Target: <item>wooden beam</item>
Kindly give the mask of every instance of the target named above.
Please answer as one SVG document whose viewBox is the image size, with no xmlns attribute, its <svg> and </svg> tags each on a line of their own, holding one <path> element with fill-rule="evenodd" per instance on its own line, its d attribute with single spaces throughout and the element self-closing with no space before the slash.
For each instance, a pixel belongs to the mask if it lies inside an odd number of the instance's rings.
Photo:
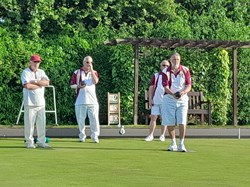
<svg viewBox="0 0 250 187">
<path fill-rule="evenodd" d="M 238 123 L 237 118 L 238 107 L 237 96 L 237 90 L 238 92 L 237 83 L 237 48 L 250 48 L 250 41 L 241 42 L 236 40 L 237 41 L 205 40 L 193 40 L 171 39 L 163 39 L 153 38 L 155 39 L 149 38 L 148 39 L 142 38 L 125 38 L 123 39 L 117 39 L 109 41 L 104 42 L 105 45 L 114 46 L 121 44 L 131 44 L 134 48 L 134 114 L 134 124 L 137 124 L 138 118 L 138 85 L 139 63 L 139 46 L 150 47 L 157 47 L 169 49 L 173 49 L 177 47 L 194 48 L 208 49 L 215 48 L 220 48 L 233 49 L 233 65 L 232 69 L 233 75 L 233 113 L 233 123 L 236 127 Z"/>
<path fill-rule="evenodd" d="M 134 109 L 133 113 L 134 125 L 137 125 L 138 123 L 138 83 L 139 77 L 138 79 L 139 75 L 139 47 L 138 45 L 134 45 Z"/>
<path fill-rule="evenodd" d="M 238 110 L 237 112 L 238 105 L 237 98 L 238 85 L 237 87 L 237 70 L 238 72 L 237 67 L 237 48 L 233 48 L 233 65 L 232 69 L 233 75 L 233 97 L 232 95 L 233 99 L 233 125 L 236 126 L 238 125 L 237 114 Z"/>
</svg>

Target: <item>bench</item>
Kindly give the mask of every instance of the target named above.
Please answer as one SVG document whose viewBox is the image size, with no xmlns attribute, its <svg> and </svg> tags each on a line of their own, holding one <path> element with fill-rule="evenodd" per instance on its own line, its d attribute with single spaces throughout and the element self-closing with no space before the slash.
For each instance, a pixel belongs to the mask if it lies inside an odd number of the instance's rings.
<svg viewBox="0 0 250 187">
<path fill-rule="evenodd" d="M 192 91 L 188 93 L 189 101 L 188 114 L 188 118 L 193 117 L 198 117 L 200 120 L 201 124 L 204 124 L 205 120 L 205 116 L 207 116 L 208 120 L 208 124 L 211 125 L 212 120 L 211 113 L 211 105 L 210 101 L 205 101 L 204 99 L 203 92 L 200 91 L 196 92 Z M 149 91 L 145 90 L 145 112 L 143 113 L 145 120 L 145 124 L 149 124 L 150 113 L 148 101 L 148 92 Z"/>
<path fill-rule="evenodd" d="M 188 93 L 189 99 L 189 106 L 188 113 L 189 117 L 192 116 L 199 116 L 201 124 L 204 124 L 205 120 L 205 115 L 207 115 L 208 119 L 208 125 L 211 125 L 212 121 L 211 112 L 211 105 L 210 101 L 205 101 L 204 99 L 203 92 L 199 91 L 197 92 L 190 92 Z M 206 104 L 206 108 L 205 106 Z"/>
</svg>

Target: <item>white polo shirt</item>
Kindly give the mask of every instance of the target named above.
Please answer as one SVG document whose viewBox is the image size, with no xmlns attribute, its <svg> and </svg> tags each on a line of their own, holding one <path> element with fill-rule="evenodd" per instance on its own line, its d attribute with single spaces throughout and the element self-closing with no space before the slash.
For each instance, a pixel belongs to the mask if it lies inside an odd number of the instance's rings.
<svg viewBox="0 0 250 187">
<path fill-rule="evenodd" d="M 163 71 L 165 75 L 164 77 L 163 75 L 163 86 L 169 86 L 172 92 L 175 93 L 179 91 L 180 92 L 185 89 L 186 85 L 190 85 L 192 84 L 191 80 L 191 76 L 190 71 L 187 67 L 180 65 L 179 68 L 178 72 L 175 75 L 174 73 L 171 68 L 171 67 L 168 68 Z M 188 101 L 188 97 L 187 94 L 185 94 L 179 99 L 176 99 L 178 100 Z M 171 99 L 172 99 L 176 100 L 172 95 L 168 94 L 166 94 L 166 97 L 168 97 Z"/>
<path fill-rule="evenodd" d="M 82 70 L 80 72 L 80 81 L 84 81 L 86 85 L 85 87 L 78 90 L 79 91 L 76 100 L 75 105 L 90 104 L 98 104 L 98 102 L 96 94 L 96 87 L 93 81 L 93 79 L 90 71 L 86 73 Z M 76 81 L 77 81 L 76 78 L 79 70 L 76 70 L 73 75 L 71 81 L 71 85 L 76 84 L 77 84 Z M 98 73 L 95 71 L 94 73 L 98 76 Z"/>
<path fill-rule="evenodd" d="M 45 88 L 43 87 L 33 90 L 29 90 L 25 88 L 23 88 L 23 98 L 24 106 L 45 106 L 45 102 L 44 93 Z M 22 85 L 24 85 L 30 82 L 31 81 L 38 81 L 42 79 L 50 80 L 49 79 L 48 77 L 43 70 L 39 69 L 35 72 L 33 72 L 30 68 L 26 68 L 22 73 L 21 77 Z"/>
<path fill-rule="evenodd" d="M 162 83 L 162 72 L 157 72 L 159 73 L 155 73 L 152 78 L 150 83 L 151 87 L 152 85 L 156 87 L 155 88 L 153 95 L 154 93 L 153 98 L 153 103 L 159 105 L 157 104 L 162 104 L 163 102 L 163 96 L 165 91 L 163 86 Z"/>
</svg>

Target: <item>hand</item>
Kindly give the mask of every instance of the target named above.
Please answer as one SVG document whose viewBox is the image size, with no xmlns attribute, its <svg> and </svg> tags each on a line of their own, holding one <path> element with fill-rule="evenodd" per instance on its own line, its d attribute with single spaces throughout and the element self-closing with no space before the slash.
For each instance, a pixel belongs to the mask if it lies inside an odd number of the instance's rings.
<svg viewBox="0 0 250 187">
<path fill-rule="evenodd" d="M 38 81 L 36 80 L 31 80 L 29 83 L 36 85 L 37 85 Z"/>
<path fill-rule="evenodd" d="M 76 87 L 80 88 L 84 88 L 86 85 L 85 81 L 84 81 L 80 82 L 80 84 Z"/>
<path fill-rule="evenodd" d="M 80 89 L 85 87 L 87 85 L 82 86 L 84 85 L 78 85 L 77 88 L 81 88 Z"/>
<path fill-rule="evenodd" d="M 91 72 L 93 69 L 93 65 L 90 61 L 88 64 L 88 66 Z"/>
<path fill-rule="evenodd" d="M 148 106 L 150 110 L 151 109 L 153 105 L 152 101 L 149 100 Z"/>
</svg>

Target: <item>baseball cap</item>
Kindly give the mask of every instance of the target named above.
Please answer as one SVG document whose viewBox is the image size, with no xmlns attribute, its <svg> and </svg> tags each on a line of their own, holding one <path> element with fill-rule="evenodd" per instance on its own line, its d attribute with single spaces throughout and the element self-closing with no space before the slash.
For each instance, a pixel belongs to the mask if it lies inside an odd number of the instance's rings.
<svg viewBox="0 0 250 187">
<path fill-rule="evenodd" d="M 33 54 L 30 59 L 30 61 L 39 62 L 41 62 L 41 59 L 39 55 L 35 54 Z"/>
</svg>

